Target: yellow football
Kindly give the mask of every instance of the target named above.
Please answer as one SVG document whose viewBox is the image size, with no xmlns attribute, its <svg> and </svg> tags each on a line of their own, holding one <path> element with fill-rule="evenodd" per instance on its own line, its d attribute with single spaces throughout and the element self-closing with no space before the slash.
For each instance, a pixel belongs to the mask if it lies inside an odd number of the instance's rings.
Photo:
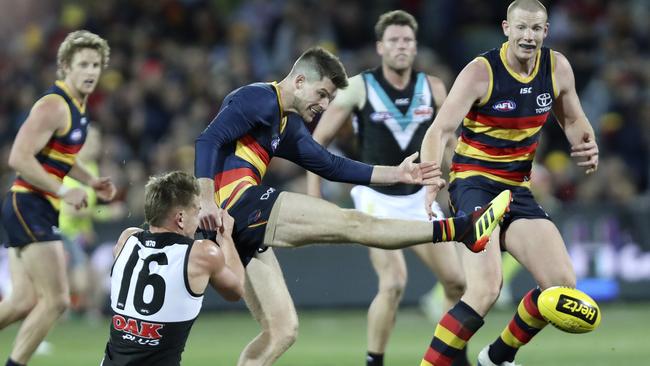
<svg viewBox="0 0 650 366">
<path fill-rule="evenodd" d="M 559 329 L 571 333 L 584 333 L 589 332 L 597 328 L 601 320 L 601 313 L 598 305 L 593 299 L 583 292 L 578 289 L 560 286 L 555 286 L 545 290 L 539 295 L 537 303 L 541 315 L 550 323 Z"/>
</svg>

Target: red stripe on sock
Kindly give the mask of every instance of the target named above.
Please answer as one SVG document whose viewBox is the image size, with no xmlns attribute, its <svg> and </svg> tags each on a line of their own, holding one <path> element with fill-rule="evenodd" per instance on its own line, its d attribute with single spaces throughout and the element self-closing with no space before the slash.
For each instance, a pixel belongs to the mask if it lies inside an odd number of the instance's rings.
<svg viewBox="0 0 650 366">
<path fill-rule="evenodd" d="M 531 290 L 531 291 L 527 293 L 524 299 L 524 306 L 527 312 L 532 316 L 538 319 L 543 320 L 544 320 L 540 313 L 538 308 L 536 304 L 535 305 L 532 299 L 532 291 L 534 291 L 535 290 Z"/>
<path fill-rule="evenodd" d="M 451 365 L 453 361 L 452 359 L 438 352 L 430 347 L 429 347 L 424 357 L 424 360 L 428 361 L 430 363 L 435 366 L 451 366 Z"/>
<path fill-rule="evenodd" d="M 524 330 L 519 327 L 517 323 L 513 320 L 509 323 L 508 328 L 509 330 L 513 335 L 518 340 L 523 343 L 528 343 L 532 337 L 532 335 L 528 333 Z"/>
<path fill-rule="evenodd" d="M 462 323 L 461 323 L 455 318 L 450 314 L 448 313 L 444 315 L 439 324 L 454 334 L 459 338 L 465 341 L 469 340 L 473 334 L 473 332 L 464 327 Z"/>
</svg>

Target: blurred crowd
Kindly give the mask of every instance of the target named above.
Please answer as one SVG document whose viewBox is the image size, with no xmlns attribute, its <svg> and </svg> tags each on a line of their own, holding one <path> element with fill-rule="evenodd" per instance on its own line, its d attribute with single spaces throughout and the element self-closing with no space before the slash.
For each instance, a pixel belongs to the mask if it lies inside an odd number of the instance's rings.
<svg viewBox="0 0 650 366">
<path fill-rule="evenodd" d="M 441 77 L 450 87 L 457 72 L 478 53 L 500 45 L 505 39 L 499 27 L 509 1 L 457 0 L 347 1 L 281 0 L 140 0 L 72 1 L 0 0 L 14 10 L 0 15 L 0 130 L 0 187 L 5 192 L 14 176 L 5 166 L 12 141 L 35 99 L 54 82 L 56 49 L 69 31 L 86 28 L 107 39 L 111 47 L 110 65 L 88 103 L 91 120 L 102 132 L 99 166 L 102 175 L 111 175 L 119 188 L 119 196 L 133 216 L 141 215 L 144 184 L 149 175 L 175 169 L 193 171 L 193 140 L 212 119 L 225 95 L 239 86 L 256 81 L 281 80 L 301 51 L 318 44 L 338 53 L 351 76 L 380 62 L 375 53 L 373 27 L 379 14 L 397 7 L 412 12 L 420 23 L 418 67 Z M 644 0 L 548 0 L 550 31 L 545 44 L 565 54 L 572 63 L 582 104 L 597 134 L 601 152 L 600 170 L 587 180 L 568 155 L 568 145 L 558 125 L 548 122 L 537 158 L 536 187 L 544 202 L 605 201 L 625 204 L 648 196 L 650 129 L 650 22 L 650 4 Z M 294 190 L 304 190 L 302 169 L 277 161 L 266 179 Z"/>
</svg>

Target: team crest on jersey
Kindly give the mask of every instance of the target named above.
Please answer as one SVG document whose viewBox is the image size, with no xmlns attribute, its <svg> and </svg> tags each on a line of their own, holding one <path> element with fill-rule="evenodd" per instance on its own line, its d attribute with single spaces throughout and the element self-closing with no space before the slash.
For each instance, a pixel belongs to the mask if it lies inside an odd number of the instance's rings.
<svg viewBox="0 0 650 366">
<path fill-rule="evenodd" d="M 495 110 L 501 112 L 509 112 L 515 110 L 517 106 L 515 102 L 511 100 L 505 100 L 497 102 L 491 107 Z"/>
<path fill-rule="evenodd" d="M 88 122 L 86 117 L 82 117 L 80 120 L 81 125 L 86 125 Z"/>
<path fill-rule="evenodd" d="M 83 136 L 83 131 L 80 129 L 74 129 L 70 134 L 70 138 L 71 140 L 76 142 L 81 140 Z"/>
</svg>

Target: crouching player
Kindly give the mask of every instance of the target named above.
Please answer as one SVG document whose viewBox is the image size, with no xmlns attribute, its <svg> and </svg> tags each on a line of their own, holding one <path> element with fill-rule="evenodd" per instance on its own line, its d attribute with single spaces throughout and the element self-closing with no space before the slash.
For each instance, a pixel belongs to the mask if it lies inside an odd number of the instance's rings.
<svg viewBox="0 0 650 366">
<path fill-rule="evenodd" d="M 193 240 L 199 221 L 199 187 L 194 177 L 183 172 L 172 172 L 149 180 L 145 192 L 145 217 L 150 229 L 128 228 L 122 233 L 114 249 L 115 261 L 111 276 L 111 297 L 112 321 L 109 340 L 101 366 L 152 365 L 165 366 L 180 365 L 181 354 L 194 321 L 202 307 L 203 295 L 208 283 L 228 301 L 237 301 L 243 296 L 244 270 L 231 237 L 234 219 L 222 210 L 223 227 L 215 242 L 208 240 Z"/>
</svg>

